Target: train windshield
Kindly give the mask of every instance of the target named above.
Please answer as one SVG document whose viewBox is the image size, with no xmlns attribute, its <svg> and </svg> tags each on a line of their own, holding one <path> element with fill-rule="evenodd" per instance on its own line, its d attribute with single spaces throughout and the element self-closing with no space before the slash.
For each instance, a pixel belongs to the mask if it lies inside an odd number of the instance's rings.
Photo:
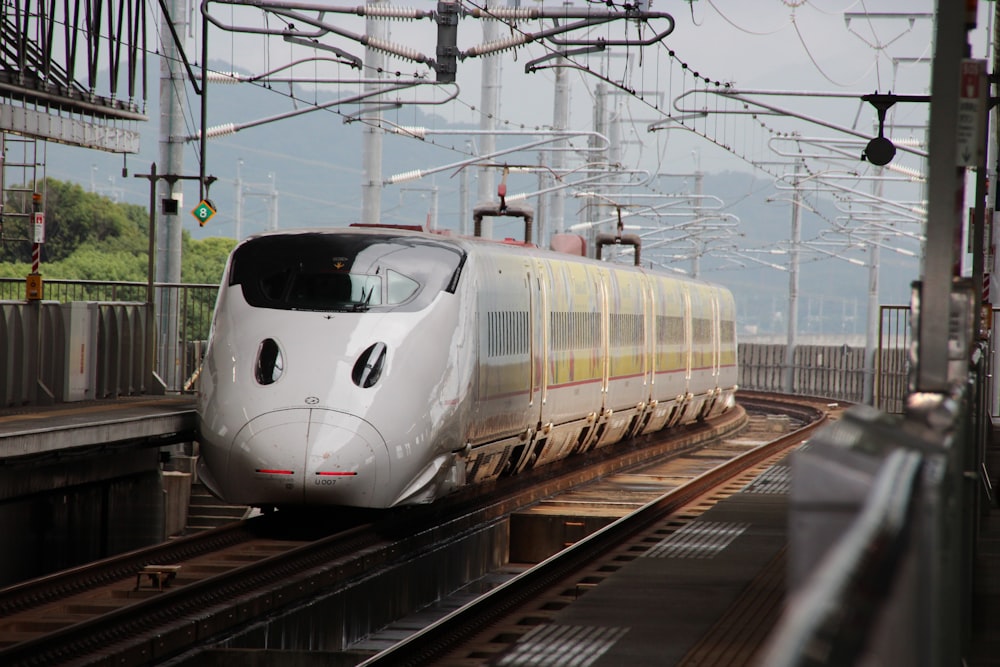
<svg viewBox="0 0 1000 667">
<path fill-rule="evenodd" d="M 454 291 L 466 255 L 462 249 L 450 243 L 410 236 L 391 236 L 360 233 L 301 233 L 295 234 L 264 236 L 249 240 L 234 251 L 229 277 L 229 285 L 240 285 L 247 302 L 254 307 L 295 310 L 363 312 L 371 309 L 418 310 L 427 306 L 439 291 Z"/>
</svg>

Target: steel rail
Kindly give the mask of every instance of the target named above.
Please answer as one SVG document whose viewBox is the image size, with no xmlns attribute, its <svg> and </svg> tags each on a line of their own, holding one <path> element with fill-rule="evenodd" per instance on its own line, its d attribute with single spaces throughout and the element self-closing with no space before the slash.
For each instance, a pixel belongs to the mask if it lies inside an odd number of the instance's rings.
<svg viewBox="0 0 1000 667">
<path fill-rule="evenodd" d="M 0 589 L 0 618 L 132 576 L 143 567 L 150 563 L 171 564 L 238 544 L 254 538 L 253 531 L 248 522 L 243 521 L 149 547 L 135 550 Z"/>
</svg>

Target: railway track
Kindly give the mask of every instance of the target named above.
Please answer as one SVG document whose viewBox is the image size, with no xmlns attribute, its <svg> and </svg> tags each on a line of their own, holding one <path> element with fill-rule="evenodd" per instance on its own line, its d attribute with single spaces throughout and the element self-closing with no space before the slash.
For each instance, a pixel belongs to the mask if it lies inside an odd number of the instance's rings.
<svg viewBox="0 0 1000 667">
<path fill-rule="evenodd" d="M 720 460 L 709 464 L 704 472 L 527 570 L 410 637 L 360 663 L 363 667 L 449 665 L 496 664 L 501 651 L 544 620 L 546 609 L 558 609 L 567 603 L 567 589 L 576 595 L 596 584 L 601 572 L 615 571 L 608 554 L 625 552 L 623 545 L 653 525 L 672 517 L 679 529 L 719 500 L 738 490 L 804 441 L 832 415 L 839 414 L 841 406 L 821 399 L 797 399 L 772 395 L 756 394 L 740 397 L 748 412 L 779 410 L 797 420 L 790 432 L 732 458 L 723 451 L 716 452 Z M 647 546 L 627 549 L 632 553 Z M 695 658 L 693 664 L 703 664 Z"/>
<path fill-rule="evenodd" d="M 742 411 L 735 411 L 713 423 L 684 429 L 667 443 L 638 443 L 613 457 L 597 451 L 572 471 L 539 469 L 535 474 L 497 485 L 486 492 L 459 494 L 448 503 L 388 513 L 371 522 L 365 515 L 352 515 L 337 521 L 306 517 L 294 532 L 278 522 L 279 515 L 261 517 L 0 590 L 0 663 L 7 665 L 91 664 L 105 662 L 128 665 L 161 661 L 212 644 L 263 617 L 280 614 L 333 591 L 342 590 L 380 570 L 390 570 L 427 558 L 429 563 L 445 543 L 460 545 L 495 526 L 513 511 L 584 482 L 671 452 L 687 451 L 741 427 L 747 419 Z M 136 574 L 150 564 L 179 566 L 176 578 L 162 590 L 144 583 Z M 769 409 L 763 402 L 750 395 L 740 399 L 748 411 Z M 815 419 L 823 411 L 819 406 L 804 407 L 795 420 Z"/>
</svg>

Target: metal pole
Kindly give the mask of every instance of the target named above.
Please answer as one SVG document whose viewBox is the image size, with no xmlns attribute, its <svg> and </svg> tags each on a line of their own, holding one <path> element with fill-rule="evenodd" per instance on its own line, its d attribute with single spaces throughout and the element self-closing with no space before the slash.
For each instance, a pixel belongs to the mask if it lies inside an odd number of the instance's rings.
<svg viewBox="0 0 1000 667">
<path fill-rule="evenodd" d="M 704 173 L 700 171 L 700 158 L 699 160 L 698 169 L 694 174 L 695 187 L 694 191 L 695 195 L 693 212 L 695 220 L 700 220 L 703 214 L 701 204 L 703 200 L 703 187 Z M 701 256 L 705 251 L 707 246 L 707 242 L 702 242 L 697 236 L 694 238 L 695 254 L 692 263 L 692 278 L 699 279 L 700 271 L 700 260 Z"/>
<path fill-rule="evenodd" d="M 796 162 L 793 178 L 794 185 L 792 209 L 789 288 L 787 332 L 785 366 L 784 391 L 791 394 L 794 389 L 794 360 L 797 341 L 798 301 L 799 283 L 799 254 L 801 239 L 801 194 L 799 177 L 801 164 L 801 160 Z"/>
<path fill-rule="evenodd" d="M 599 147 L 596 135 L 608 136 L 606 107 L 607 95 L 607 89 L 604 83 L 599 82 L 595 85 L 594 98 L 595 98 L 592 118 L 594 135 L 589 138 L 589 147 L 596 153 Z M 599 201 L 592 197 L 587 199 L 587 203 L 583 210 L 584 218 L 583 222 L 592 222 L 600 219 Z M 598 232 L 597 225 L 591 225 L 587 231 L 587 246 L 596 252 L 596 239 Z M 608 152 L 610 141 L 603 148 L 603 162 L 607 162 Z M 600 193 L 602 188 L 594 187 L 595 191 Z"/>
<path fill-rule="evenodd" d="M 992 131 L 990 134 L 988 154 L 993 162 L 993 186 L 990 190 L 989 196 L 994 215 L 997 210 L 997 192 L 1000 187 L 1000 134 L 1000 113 L 995 105 L 991 108 L 990 119 Z M 1000 290 L 1000 261 L 1000 253 L 996 253 L 995 240 L 991 239 L 992 243 L 990 250 L 992 265 L 988 267 L 990 271 L 990 303 L 996 300 Z M 1000 3 L 994 3 L 992 73 L 1000 72 Z M 993 357 L 990 361 L 992 371 L 991 378 L 1000 377 L 1000 360 L 997 356 L 997 331 L 992 320 L 992 307 L 985 314 L 991 318 L 990 326 L 990 347 Z M 996 380 L 991 383 L 990 404 L 990 415 L 997 415 L 1000 410 L 1000 392 L 996 391 Z M 1000 87 L 995 80 L 992 87 L 992 96 L 1000 94 Z M 993 220 L 987 220 L 987 224 L 992 228 Z"/>
<path fill-rule="evenodd" d="M 201 82 L 201 115 L 199 169 L 199 203 L 207 197 L 208 191 L 206 184 L 207 140 L 207 123 L 208 109 L 207 90 L 208 46 L 207 42 L 208 22 L 207 13 L 202 11 L 202 59 Z"/>
<path fill-rule="evenodd" d="M 242 158 L 238 158 L 237 169 L 235 183 L 235 195 L 234 210 L 235 226 L 234 237 L 238 243 L 242 237 L 243 200 L 244 196 L 242 178 L 241 174 L 243 162 Z"/>
<path fill-rule="evenodd" d="M 381 217 L 380 211 L 382 180 L 382 145 L 383 131 L 381 127 L 382 113 L 378 110 L 379 98 L 375 97 L 372 102 L 373 108 L 368 122 L 364 124 L 362 139 L 362 204 L 361 221 L 366 224 L 378 224 Z M 364 61 L 366 72 L 371 79 L 380 79 L 386 58 L 382 52 L 366 46 Z M 387 37 L 386 22 L 368 17 L 366 21 L 366 33 L 370 38 L 385 41 Z M 365 85 L 365 92 L 377 90 L 381 84 L 372 82 Z M 367 6 L 376 6 L 381 4 L 381 0 L 367 0 Z"/>
<path fill-rule="evenodd" d="M 276 174 L 272 172 L 268 174 L 270 183 L 269 192 L 269 231 L 275 231 L 278 229 L 278 193 L 276 187 Z"/>
<path fill-rule="evenodd" d="M 187 23 L 186 0 L 170 0 L 167 4 L 168 12 L 161 16 L 162 31 L 165 35 L 175 28 L 180 47 L 172 40 L 165 40 L 163 46 L 164 56 L 161 60 L 160 101 L 160 161 L 164 175 L 183 174 L 183 138 L 187 133 L 183 118 L 183 108 L 186 104 L 186 88 L 179 49 L 184 47 Z M 160 333 L 159 342 L 162 347 L 158 358 L 161 363 L 160 370 L 168 388 L 179 389 L 176 348 L 177 330 L 176 294 L 168 288 L 162 288 L 157 296 L 157 326 Z M 158 259 L 156 263 L 157 281 L 163 283 L 179 283 L 181 278 L 182 224 L 176 212 L 161 210 L 162 219 L 156 229 Z M 182 201 L 182 188 L 180 182 L 174 179 L 160 177 L 160 199 Z"/>
<path fill-rule="evenodd" d="M 564 131 L 568 129 L 569 121 L 569 105 L 570 89 L 567 70 L 558 66 L 555 70 L 555 90 L 553 120 L 553 128 L 557 131 Z M 563 233 L 565 229 L 565 206 L 566 194 L 565 189 L 558 189 L 552 193 L 549 206 L 549 227 L 550 233 Z M 550 160 L 552 168 L 556 175 L 561 175 L 565 168 L 566 158 L 564 151 L 552 151 Z M 555 148 L 563 148 L 566 144 L 560 141 Z"/>
<path fill-rule="evenodd" d="M 460 178 L 459 233 L 466 236 L 470 235 L 471 231 L 471 224 L 472 212 L 469 203 L 470 181 L 470 168 L 465 167 L 461 169 Z M 467 140 L 466 145 L 470 153 L 472 153 L 472 142 Z"/>
<path fill-rule="evenodd" d="M 916 392 L 948 393 L 949 389 L 948 366 L 953 268 L 957 260 L 956 235 L 960 230 L 961 215 L 964 199 L 964 168 L 957 165 L 956 153 L 961 62 L 967 47 L 965 12 L 944 0 L 939 0 L 936 18 L 935 52 L 932 70 L 928 183 L 929 206 L 925 250 L 923 259 L 919 330 L 916 334 L 919 354 L 915 376 Z"/>
<path fill-rule="evenodd" d="M 496 54 L 482 57 L 481 111 L 480 128 L 484 133 L 479 143 L 480 155 L 488 155 L 496 151 L 496 138 L 491 134 L 496 128 L 496 120 L 499 113 L 500 57 Z M 492 167 L 485 166 L 480 168 L 478 175 L 477 205 L 482 205 L 495 200 L 497 195 L 494 184 L 494 171 Z M 482 19 L 483 43 L 495 42 L 499 37 L 499 22 L 491 18 Z M 482 221 L 481 230 L 483 238 L 493 238 L 493 221 L 488 217 Z"/>
<path fill-rule="evenodd" d="M 869 275 L 865 354 L 865 377 L 862 402 L 868 405 L 873 405 L 875 373 L 875 356 L 880 345 L 878 338 L 878 331 L 880 323 L 879 290 L 879 271 L 881 234 L 876 233 L 873 243 L 869 244 L 868 250 L 869 256 Z"/>
<path fill-rule="evenodd" d="M 157 173 L 156 163 L 152 162 L 150 167 L 149 182 L 149 213 L 147 279 L 146 297 L 145 370 L 146 393 L 151 393 L 157 383 L 155 378 L 156 350 L 155 338 L 156 328 L 154 287 L 155 283 L 156 248 L 156 209 Z"/>
<path fill-rule="evenodd" d="M 436 185 L 431 188 L 431 204 L 429 214 L 429 227 L 431 230 L 435 230 L 439 228 L 438 214 L 439 200 L 439 189 Z"/>
<path fill-rule="evenodd" d="M 877 335 L 880 314 L 879 301 L 879 270 L 881 233 L 876 232 L 875 236 L 869 247 L 869 275 L 865 359 L 865 381 L 862 394 L 862 401 L 866 404 L 872 404 L 874 393 L 875 354 L 880 344 Z M 883 182 L 877 179 L 872 184 L 873 194 L 878 201 L 883 195 Z M 881 176 L 885 170 L 881 167 L 877 167 L 875 171 L 876 177 Z M 872 204 L 871 211 L 877 211 L 876 207 Z"/>
</svg>

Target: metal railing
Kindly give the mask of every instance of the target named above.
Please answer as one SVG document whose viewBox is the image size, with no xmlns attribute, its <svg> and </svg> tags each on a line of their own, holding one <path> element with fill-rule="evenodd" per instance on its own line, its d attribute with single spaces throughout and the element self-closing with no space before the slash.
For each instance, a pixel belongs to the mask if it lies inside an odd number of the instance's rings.
<svg viewBox="0 0 1000 667">
<path fill-rule="evenodd" d="M 70 336 L 89 335 L 95 352 L 85 360 L 93 364 L 89 395 L 98 398 L 147 393 L 196 391 L 202 347 L 209 333 L 218 285 L 158 283 L 154 286 L 159 326 L 155 332 L 150 330 L 147 300 L 148 284 L 143 282 L 66 280 L 52 279 L 45 281 L 44 301 L 24 302 L 25 280 L 0 277 L 0 301 L 4 301 L 0 327 L 0 359 L 4 367 L 4 383 L 0 392 L 0 406 L 62 401 L 72 368 L 67 357 Z M 92 322 L 85 334 L 69 332 L 67 304 L 90 304 L 92 312 L 87 316 Z"/>
<path fill-rule="evenodd" d="M 909 348 L 911 336 L 910 306 L 880 306 L 880 313 L 878 337 L 878 347 L 875 360 L 874 406 L 893 414 L 902 414 L 909 381 Z"/>
<path fill-rule="evenodd" d="M 739 386 L 748 390 L 771 392 L 787 392 L 800 395 L 809 395 L 862 404 L 866 376 L 871 370 L 865 367 L 865 348 L 855 346 L 797 345 L 794 353 L 791 388 L 786 388 L 786 344 L 739 343 L 740 372 Z M 878 346 L 874 353 L 874 380 L 872 384 L 872 406 L 891 414 L 902 414 L 910 387 L 910 359 L 912 339 L 909 306 L 889 305 L 880 307 Z M 994 376 L 1000 371 L 997 350 L 991 336 L 982 349 L 990 373 L 984 378 L 987 395 L 993 396 Z M 990 405 L 992 417 L 1000 417 L 1000 398 L 994 398 Z M 1000 309 L 993 309 L 992 332 L 1000 325 Z"/>
</svg>

